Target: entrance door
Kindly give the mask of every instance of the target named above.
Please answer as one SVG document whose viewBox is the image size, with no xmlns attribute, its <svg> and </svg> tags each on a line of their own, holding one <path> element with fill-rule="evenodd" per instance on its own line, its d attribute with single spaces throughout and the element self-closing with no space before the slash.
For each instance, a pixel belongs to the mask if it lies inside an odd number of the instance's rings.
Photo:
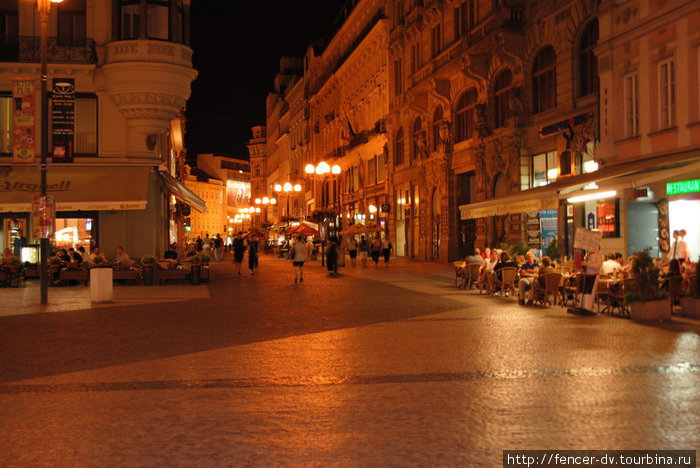
<svg viewBox="0 0 700 468">
<path fill-rule="evenodd" d="M 647 247 L 651 247 L 650 255 L 657 258 L 659 254 L 658 245 L 658 209 L 656 203 L 650 202 L 629 202 L 627 206 L 628 234 L 628 255 L 642 250 Z"/>
</svg>

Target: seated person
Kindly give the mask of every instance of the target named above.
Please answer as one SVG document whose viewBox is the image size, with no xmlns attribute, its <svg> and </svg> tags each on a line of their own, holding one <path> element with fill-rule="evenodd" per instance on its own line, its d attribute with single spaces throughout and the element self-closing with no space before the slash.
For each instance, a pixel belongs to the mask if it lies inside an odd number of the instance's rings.
<svg viewBox="0 0 700 468">
<path fill-rule="evenodd" d="M 176 260 L 177 258 L 177 254 L 175 250 L 175 244 L 171 244 L 165 252 L 163 258 L 165 259 Z"/>
<path fill-rule="evenodd" d="M 0 259 L 0 264 L 10 264 L 16 257 L 13 252 L 10 248 L 5 248 L 3 252 L 3 254 Z"/>
<path fill-rule="evenodd" d="M 120 266 L 125 267 L 131 266 L 135 261 L 130 258 L 128 254 L 124 250 L 122 246 L 117 247 L 117 251 L 114 263 Z"/>
<path fill-rule="evenodd" d="M 498 264 L 499 258 L 497 251 L 492 251 L 489 258 L 481 265 L 480 272 L 479 282 L 482 290 L 484 285 L 488 285 L 491 281 L 491 277 L 494 273 L 494 267 Z"/>
<path fill-rule="evenodd" d="M 599 275 L 609 277 L 616 276 L 621 269 L 622 268 L 618 260 L 617 261 L 614 254 L 612 255 L 607 255 L 605 260 L 602 264 Z"/>
<path fill-rule="evenodd" d="M 520 268 L 520 279 L 518 282 L 518 288 L 519 292 L 518 301 L 519 305 L 524 305 L 526 292 L 532 288 L 532 284 L 535 278 L 537 277 L 539 269 L 539 265 L 536 261 L 534 253 L 528 252 L 526 255 L 526 260 Z"/>
<path fill-rule="evenodd" d="M 508 252 L 503 252 L 501 255 L 501 259 L 499 263 L 494 267 L 494 273 L 491 277 L 491 289 L 493 289 L 494 283 L 498 283 L 502 282 L 502 269 L 507 267 L 518 268 L 518 262 L 514 261 Z"/>
<path fill-rule="evenodd" d="M 95 259 L 99 257 L 101 259 L 101 263 L 107 262 L 106 261 L 106 257 L 101 253 L 99 248 L 95 247 L 90 254 L 89 257 L 88 263 L 92 265 L 96 264 L 95 263 Z"/>
<path fill-rule="evenodd" d="M 77 249 L 77 252 L 81 255 L 82 261 L 81 259 L 82 262 L 89 263 L 89 253 L 87 253 L 85 247 L 81 246 Z"/>
<path fill-rule="evenodd" d="M 535 280 L 541 290 L 545 288 L 545 276 L 551 273 L 555 273 L 555 268 L 551 264 L 551 260 L 548 256 L 544 256 L 541 261 L 541 267 L 539 268 L 537 276 Z M 535 286 L 530 289 L 529 299 L 527 304 L 530 305 L 534 302 L 535 296 Z"/>
<path fill-rule="evenodd" d="M 66 263 L 70 263 L 72 260 L 65 249 L 60 249 L 56 252 L 56 256 L 61 260 Z"/>
<path fill-rule="evenodd" d="M 662 289 L 668 289 L 669 282 L 668 279 L 672 277 L 681 277 L 682 275 L 681 269 L 681 265 L 679 260 L 674 258 L 670 262 L 668 267 L 668 271 L 662 275 L 663 280 Z"/>
<path fill-rule="evenodd" d="M 475 249 L 474 250 L 474 254 L 466 258 L 466 263 L 469 264 L 478 264 L 480 265 L 484 263 L 484 259 L 481 257 L 481 253 L 479 249 L 477 248 Z"/>
<path fill-rule="evenodd" d="M 68 251 L 68 255 L 70 258 L 72 263 L 75 263 L 80 264 L 83 260 L 82 261 L 82 256 L 71 247 Z"/>
</svg>

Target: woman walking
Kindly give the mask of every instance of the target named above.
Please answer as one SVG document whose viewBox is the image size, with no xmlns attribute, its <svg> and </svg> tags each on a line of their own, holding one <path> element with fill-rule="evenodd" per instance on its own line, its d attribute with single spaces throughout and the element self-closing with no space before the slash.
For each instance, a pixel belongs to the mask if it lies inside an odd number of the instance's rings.
<svg viewBox="0 0 700 468">
<path fill-rule="evenodd" d="M 259 244 L 257 239 L 251 238 L 248 242 L 248 265 L 252 276 L 255 276 L 255 271 L 258 265 L 258 246 Z"/>
<path fill-rule="evenodd" d="M 242 232 L 238 232 L 237 237 L 234 239 L 232 244 L 234 265 L 237 267 L 237 271 L 238 275 L 241 275 L 241 270 L 244 254 L 246 249 L 244 241 Z"/>
<path fill-rule="evenodd" d="M 381 248 L 382 244 L 378 233 L 372 241 L 370 248 L 370 252 L 372 259 L 374 263 L 374 268 L 376 269 L 378 265 L 380 253 L 381 253 Z"/>
<path fill-rule="evenodd" d="M 369 244 L 364 235 L 362 235 L 361 238 L 359 245 L 360 257 L 361 261 L 361 265 L 363 269 L 367 267 L 367 261 L 369 249 Z"/>
<path fill-rule="evenodd" d="M 303 267 L 307 257 L 307 249 L 304 241 L 304 237 L 300 235 L 297 239 L 297 241 L 291 249 L 290 254 L 290 258 L 293 262 L 294 274 L 294 283 L 300 283 L 304 281 L 303 274 Z"/>
<path fill-rule="evenodd" d="M 350 235 L 349 237 L 347 246 L 352 268 L 356 268 L 356 259 L 357 255 L 358 243 L 354 235 Z"/>
<path fill-rule="evenodd" d="M 393 248 L 392 243 L 391 243 L 388 235 L 386 235 L 382 241 L 382 248 L 381 252 L 384 258 L 385 268 L 388 268 L 391 252 Z"/>
</svg>

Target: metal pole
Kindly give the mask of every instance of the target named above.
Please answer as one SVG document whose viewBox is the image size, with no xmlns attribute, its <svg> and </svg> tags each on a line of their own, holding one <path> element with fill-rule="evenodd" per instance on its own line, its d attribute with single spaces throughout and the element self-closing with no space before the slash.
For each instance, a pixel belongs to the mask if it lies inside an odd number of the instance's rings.
<svg viewBox="0 0 700 468">
<path fill-rule="evenodd" d="M 47 70 L 47 33 L 49 6 L 47 0 L 38 0 L 41 24 L 40 31 L 41 92 L 40 97 L 42 103 L 41 110 L 41 163 L 40 167 L 41 181 L 41 195 L 44 201 L 47 194 L 47 164 L 48 142 L 48 125 Z M 42 236 L 40 240 L 40 260 L 41 264 L 40 279 L 40 304 L 44 305 L 48 303 L 48 260 L 49 240 L 42 228 Z"/>
</svg>

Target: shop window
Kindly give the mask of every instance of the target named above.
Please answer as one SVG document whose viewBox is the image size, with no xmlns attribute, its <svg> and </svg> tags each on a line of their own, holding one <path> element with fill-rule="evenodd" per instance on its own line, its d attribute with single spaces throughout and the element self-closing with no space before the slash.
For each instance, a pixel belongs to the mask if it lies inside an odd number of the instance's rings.
<svg viewBox="0 0 700 468">
<path fill-rule="evenodd" d="M 97 97 L 89 95 L 80 95 L 75 98 L 74 135 L 74 154 L 77 156 L 97 156 Z M 49 128 L 51 128 L 51 117 L 52 113 L 49 109 Z M 52 144 L 51 135 L 49 135 L 49 148 Z M 49 100 L 49 106 L 51 110 L 51 100 Z"/>
<path fill-rule="evenodd" d="M 533 103 L 533 113 L 538 113 L 556 107 L 556 54 L 554 50 L 551 46 L 547 46 L 535 58 L 532 71 Z"/>
<path fill-rule="evenodd" d="M 440 125 L 443 119 L 443 110 L 441 106 L 437 106 L 433 114 L 432 140 L 432 147 L 433 151 L 437 151 L 439 149 L 440 139 Z"/>
<path fill-rule="evenodd" d="M 596 210 L 597 222 L 597 227 L 602 233 L 602 238 L 615 238 L 620 237 L 619 228 L 619 198 L 612 201 L 608 200 L 601 200 L 597 202 Z"/>
<path fill-rule="evenodd" d="M 675 68 L 673 60 L 666 60 L 658 64 L 659 101 L 659 130 L 673 127 L 675 124 Z"/>
<path fill-rule="evenodd" d="M 404 134 L 403 129 L 404 128 L 400 127 L 397 132 L 395 137 L 394 148 L 394 166 L 401 166 L 404 162 Z"/>
<path fill-rule="evenodd" d="M 638 76 L 637 72 L 628 74 L 624 77 L 623 92 L 625 123 L 625 137 L 630 138 L 638 135 L 639 131 L 639 115 L 638 108 L 639 104 L 638 87 Z"/>
<path fill-rule="evenodd" d="M 507 123 L 508 113 L 509 96 L 512 83 L 512 72 L 508 69 L 503 71 L 496 77 L 494 85 L 494 128 L 498 128 L 505 127 Z"/>
<path fill-rule="evenodd" d="M 532 167 L 530 172 L 532 176 L 530 182 L 530 188 L 533 188 L 546 185 L 556 180 L 558 174 L 557 161 L 557 151 L 551 151 L 549 152 L 537 154 L 532 156 Z"/>
<path fill-rule="evenodd" d="M 598 92 L 598 80 L 597 59 L 594 52 L 598 39 L 598 20 L 593 20 L 585 29 L 579 45 L 579 96 L 586 96 Z"/>
<path fill-rule="evenodd" d="M 455 113 L 455 127 L 454 131 L 456 143 L 472 138 L 475 121 L 475 109 L 477 102 L 477 92 L 475 88 L 472 88 L 462 94 L 458 101 Z"/>
</svg>

